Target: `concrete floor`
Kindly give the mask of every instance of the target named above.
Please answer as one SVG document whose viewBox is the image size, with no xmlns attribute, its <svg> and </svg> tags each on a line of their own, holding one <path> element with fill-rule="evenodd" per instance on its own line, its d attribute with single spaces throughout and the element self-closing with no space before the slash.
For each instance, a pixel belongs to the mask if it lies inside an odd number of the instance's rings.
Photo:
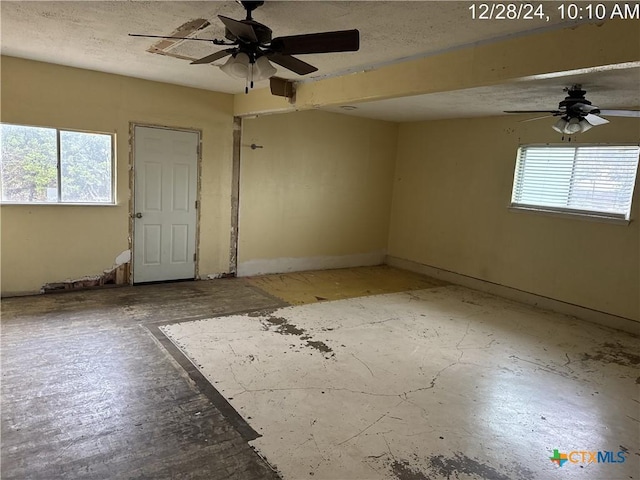
<svg viewBox="0 0 640 480">
<path fill-rule="evenodd" d="M 543 479 L 634 479 L 640 471 L 638 396 L 640 343 L 631 335 L 452 285 L 392 294 L 372 296 L 172 324 L 161 328 L 262 436 L 250 443 L 279 471 L 283 479 L 397 479 L 401 480 L 452 479 L 532 480 Z M 560 466 L 552 460 L 555 450 L 569 459 Z"/>
<path fill-rule="evenodd" d="M 369 331 L 328 325 L 322 309 L 341 304 L 324 300 L 380 293 L 418 290 L 399 294 L 412 306 L 443 289 L 458 288 L 386 267 L 276 276 L 129 287 L 2 300 L 2 425 L 1 478 L 6 479 L 142 478 L 273 479 L 279 478 L 247 442 L 276 456 L 284 440 L 274 437 L 273 423 L 257 421 L 258 415 L 236 400 L 250 398 L 249 393 L 234 397 L 217 382 L 230 380 L 225 373 L 213 379 L 214 388 L 203 375 L 209 367 L 195 368 L 159 330 L 182 322 L 236 314 L 238 321 L 252 320 L 287 344 L 277 359 L 288 359 L 276 381 L 293 381 L 295 372 L 320 363 L 336 367 L 336 357 L 348 357 L 345 373 L 361 372 L 357 377 L 343 377 L 353 391 L 357 381 L 368 381 L 357 388 L 384 388 L 376 382 L 381 373 L 370 348 L 361 350 L 335 346 L 341 331 L 350 330 L 357 336 L 407 340 L 400 349 L 411 360 L 418 358 L 408 346 L 428 338 L 411 317 L 406 322 L 384 321 Z M 401 382 L 369 403 L 359 398 L 356 413 L 345 419 L 357 435 L 336 440 L 350 451 L 360 448 L 359 440 L 377 435 L 379 450 L 370 460 L 373 469 L 401 480 L 553 478 L 637 478 L 638 441 L 638 339 L 582 322 L 536 313 L 513 325 L 473 315 L 455 328 L 444 305 L 439 331 L 442 339 L 420 354 L 424 374 L 404 378 L 422 384 L 409 400 L 429 403 L 423 419 L 432 422 L 431 432 L 419 433 L 417 424 L 399 427 L 392 413 L 370 420 L 374 405 L 407 392 Z M 626 463 L 598 465 L 566 463 L 558 468 L 547 458 L 552 448 L 560 448 L 559 455 L 574 449 L 624 451 Z M 381 426 L 393 428 L 396 435 L 412 435 L 418 446 L 427 441 L 432 451 L 426 458 L 400 457 Z M 272 316 L 278 308 L 312 302 L 299 308 L 318 308 L 321 316 L 304 324 L 295 313 Z M 325 470 L 312 471 L 295 457 L 301 452 L 298 440 L 287 436 L 292 463 L 302 465 L 301 478 L 321 478 Z M 544 444 L 544 451 L 523 452 L 521 446 L 537 438 L 552 438 L 552 431 L 573 442 Z M 489 304 L 483 295 L 467 297 L 462 308 L 486 310 Z M 323 441 L 316 424 L 303 426 L 308 438 Z M 553 476 L 536 476 L 539 463 L 549 462 Z M 520 419 L 537 431 L 510 442 L 523 428 Z M 488 332 L 505 337 L 483 350 Z M 481 388 L 482 395 L 440 395 L 442 391 L 469 392 Z M 503 415 L 513 403 L 520 409 L 510 423 Z M 476 410 L 475 424 L 461 425 L 460 419 L 470 420 L 468 407 Z M 330 392 L 306 397 L 323 405 Z M 281 335 L 276 332 L 304 330 L 314 335 Z M 259 342 L 250 356 L 272 347 Z M 325 457 L 330 450 L 328 441 L 317 446 Z M 281 467 L 283 461 L 269 453 L 267 459 Z M 474 373 L 482 362 L 488 362 L 480 376 Z M 332 313 L 331 322 L 348 321 Z M 267 402 L 263 413 L 277 412 Z M 529 403 L 546 408 L 532 412 Z M 267 382 L 275 379 L 265 375 L 257 381 Z M 299 352 L 305 353 L 305 361 L 296 361 Z M 406 308 L 393 314 L 410 315 Z M 331 344 L 333 352 L 321 350 Z"/>
</svg>

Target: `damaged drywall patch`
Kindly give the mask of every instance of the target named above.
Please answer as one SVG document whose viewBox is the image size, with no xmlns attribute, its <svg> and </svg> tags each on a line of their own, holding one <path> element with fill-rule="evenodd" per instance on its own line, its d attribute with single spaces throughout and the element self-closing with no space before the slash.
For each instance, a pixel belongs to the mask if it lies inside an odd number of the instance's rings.
<svg viewBox="0 0 640 480">
<path fill-rule="evenodd" d="M 184 41 L 179 38 L 174 39 L 164 39 L 156 42 L 147 49 L 147 52 L 190 61 L 196 60 L 199 57 L 176 52 L 174 48 L 180 43 Z M 210 22 L 205 19 L 195 19 L 181 25 L 168 36 L 173 37 L 187 37 L 210 26 Z"/>
<path fill-rule="evenodd" d="M 118 267 L 126 263 L 130 263 L 131 259 L 131 250 L 127 249 L 117 256 L 114 263 L 114 268 Z"/>
<path fill-rule="evenodd" d="M 210 280 L 235 277 L 233 276 L 236 276 L 230 273 L 229 273 L 221 272 L 223 273 L 216 273 L 208 274 L 204 276 L 205 279 Z"/>
<path fill-rule="evenodd" d="M 131 259 L 131 250 L 125 250 L 117 256 L 112 267 L 104 271 L 101 275 L 85 276 L 72 280 L 70 279 L 60 282 L 47 283 L 42 286 L 40 293 L 44 293 L 67 290 L 83 289 L 103 286 L 108 285 L 121 285 L 129 283 L 129 271 Z"/>
</svg>

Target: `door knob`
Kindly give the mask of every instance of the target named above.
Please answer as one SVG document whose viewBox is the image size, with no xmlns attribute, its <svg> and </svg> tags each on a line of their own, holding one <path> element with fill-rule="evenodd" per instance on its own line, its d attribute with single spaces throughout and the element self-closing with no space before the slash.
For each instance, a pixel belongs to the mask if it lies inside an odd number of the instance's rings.
<svg viewBox="0 0 640 480">
<path fill-rule="evenodd" d="M 139 212 L 135 214 L 135 217 L 138 218 L 142 218 L 142 213 Z"/>
</svg>

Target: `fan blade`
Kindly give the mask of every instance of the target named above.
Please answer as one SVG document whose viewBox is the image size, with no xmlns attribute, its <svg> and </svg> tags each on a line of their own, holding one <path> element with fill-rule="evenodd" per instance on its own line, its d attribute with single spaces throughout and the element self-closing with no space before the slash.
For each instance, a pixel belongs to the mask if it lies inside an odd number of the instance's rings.
<svg viewBox="0 0 640 480">
<path fill-rule="evenodd" d="M 584 117 L 586 121 L 590 124 L 594 126 L 602 125 L 604 124 L 611 123 L 606 119 L 602 118 L 594 114 L 589 114 Z"/>
<path fill-rule="evenodd" d="M 622 117 L 627 117 L 640 118 L 640 111 L 632 110 L 605 110 L 601 109 L 599 113 L 602 115 Z"/>
<path fill-rule="evenodd" d="M 236 37 L 246 42 L 258 42 L 258 39 L 254 30 L 251 25 L 231 18 L 220 15 L 217 16 L 223 23 L 228 30 Z"/>
<path fill-rule="evenodd" d="M 285 55 L 298 54 L 307 54 L 356 51 L 359 49 L 359 31 L 355 29 L 351 30 L 317 33 L 278 37 L 272 40 L 270 48 L 274 51 Z"/>
<path fill-rule="evenodd" d="M 284 55 L 277 53 L 269 53 L 265 56 L 270 60 L 279 65 L 300 75 L 305 75 L 317 71 L 317 67 L 316 67 L 289 55 Z"/>
<path fill-rule="evenodd" d="M 520 123 L 524 123 L 538 120 L 543 119 L 549 118 L 554 116 L 556 115 L 543 115 L 545 116 L 531 118 L 529 119 L 521 120 Z"/>
<path fill-rule="evenodd" d="M 206 64 L 211 63 L 217 60 L 229 55 L 233 53 L 233 49 L 228 49 L 226 50 L 222 50 L 201 58 L 190 63 L 193 64 Z"/>
<path fill-rule="evenodd" d="M 504 111 L 504 113 L 527 114 L 525 113 L 548 113 L 554 115 L 558 115 L 563 113 L 565 113 L 558 110 L 519 110 L 515 111 Z"/>
<path fill-rule="evenodd" d="M 570 113 L 574 114 L 578 114 L 582 116 L 586 116 L 592 112 L 596 111 L 595 114 L 599 110 L 597 106 L 589 105 L 582 103 L 576 103 L 568 108 Z"/>
<path fill-rule="evenodd" d="M 156 35 L 134 34 L 128 34 L 128 36 L 136 37 L 153 38 L 173 39 L 176 40 L 190 40 L 199 41 L 214 42 L 215 44 L 215 39 L 208 39 L 196 38 L 184 37 L 166 36 Z"/>
</svg>

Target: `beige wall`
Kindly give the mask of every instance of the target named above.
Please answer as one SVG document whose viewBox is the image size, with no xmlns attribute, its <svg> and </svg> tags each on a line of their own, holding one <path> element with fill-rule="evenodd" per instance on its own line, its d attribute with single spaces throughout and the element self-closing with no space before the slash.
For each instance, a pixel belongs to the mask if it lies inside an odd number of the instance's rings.
<svg viewBox="0 0 640 480">
<path fill-rule="evenodd" d="M 117 206 L 23 206 L 3 205 L 0 210 L 1 224 L 2 293 L 6 294 L 37 291 L 46 283 L 99 274 L 112 266 L 117 255 L 129 248 L 129 124 L 135 122 L 202 130 L 201 222 L 199 252 L 199 271 L 201 275 L 228 272 L 230 232 L 230 206 L 233 96 L 229 95 L 7 57 L 3 57 L 1 67 L 1 122 L 117 133 Z"/>
<path fill-rule="evenodd" d="M 273 115 L 244 120 L 241 156 L 241 172 L 239 230 L 239 275 L 259 273 L 382 263 L 386 248 L 397 135 L 397 124 L 317 111 Z M 262 145 L 261 149 L 249 149 L 251 143 Z"/>
<path fill-rule="evenodd" d="M 627 318 L 640 320 L 640 222 L 640 186 L 635 191 L 631 225 L 621 225 L 508 210 L 518 144 L 560 142 L 560 136 L 550 128 L 552 119 L 518 124 L 519 117 L 490 118 L 406 123 L 399 126 L 398 149 L 388 249 L 390 255 Z M 598 127 L 574 139 L 580 142 L 614 142 L 638 143 L 640 129 L 636 119 L 615 118 L 609 125 Z"/>
<path fill-rule="evenodd" d="M 559 142 L 559 135 L 551 130 L 549 121 L 518 123 L 518 117 L 509 117 L 396 124 L 316 111 L 309 111 L 245 119 L 241 160 L 239 274 L 246 274 L 381 263 L 386 249 L 390 255 L 623 317 L 640 320 L 640 234 L 638 220 L 640 188 L 636 189 L 632 224 L 619 225 L 512 211 L 508 210 L 517 145 L 524 143 Z M 2 57 L 2 122 L 113 132 L 117 134 L 117 206 L 1 206 L 2 294 L 39 291 L 43 284 L 98 274 L 111 267 L 117 255 L 129 247 L 128 137 L 130 121 L 203 130 L 203 143 L 199 269 L 201 276 L 228 272 L 229 252 L 233 97 L 228 95 L 29 61 Z M 594 129 L 576 139 L 586 142 L 638 142 L 640 131 L 636 119 L 617 118 L 609 125 Z M 250 150 L 250 143 L 262 145 L 262 149 Z"/>
</svg>

